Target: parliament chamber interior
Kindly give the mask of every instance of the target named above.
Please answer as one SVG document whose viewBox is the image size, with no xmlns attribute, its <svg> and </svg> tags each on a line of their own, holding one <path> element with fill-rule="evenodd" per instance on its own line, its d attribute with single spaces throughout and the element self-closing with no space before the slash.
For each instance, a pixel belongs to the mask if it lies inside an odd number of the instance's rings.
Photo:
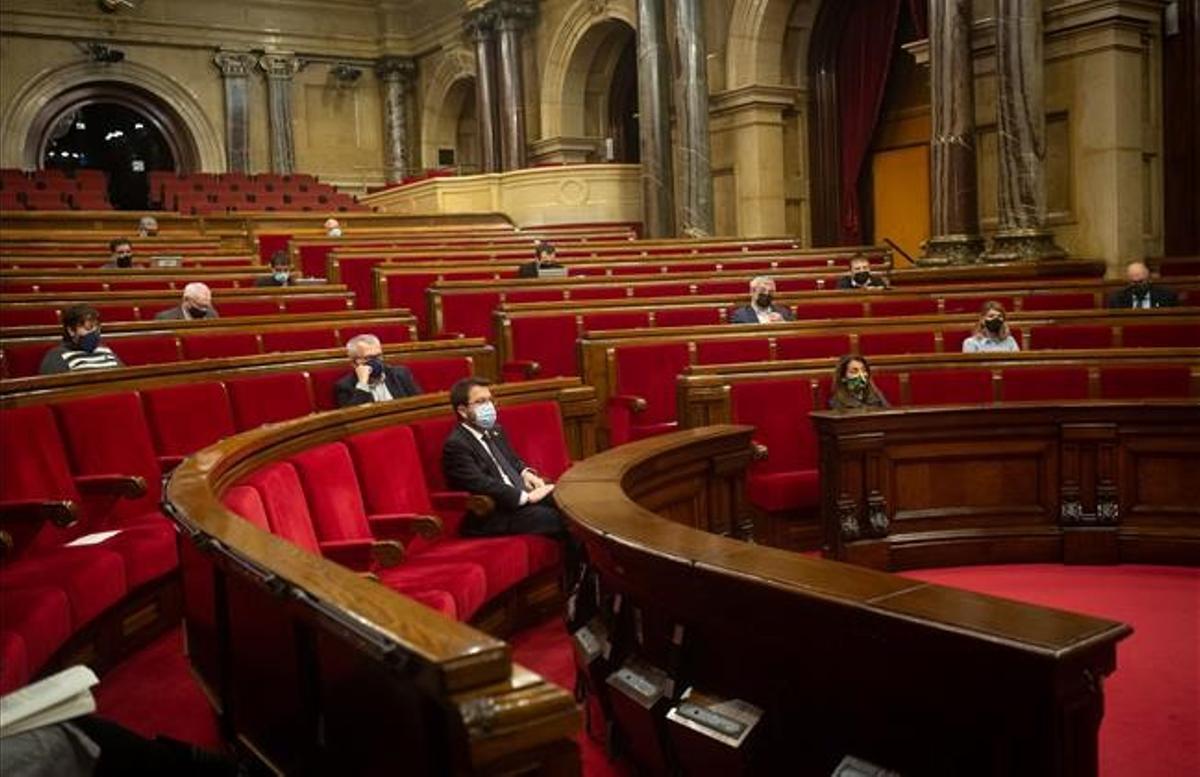
<svg viewBox="0 0 1200 777">
<path fill-rule="evenodd" d="M 50 0 L 0 8 L 0 772 L 13 775 L 476 775 L 1137 776 L 1200 775 L 1200 254 L 1200 0 L 207 0 Z"/>
</svg>

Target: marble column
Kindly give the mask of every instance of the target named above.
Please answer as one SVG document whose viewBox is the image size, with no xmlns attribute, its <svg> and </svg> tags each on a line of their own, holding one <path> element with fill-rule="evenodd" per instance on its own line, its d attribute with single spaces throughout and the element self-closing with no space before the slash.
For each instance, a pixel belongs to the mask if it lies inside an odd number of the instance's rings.
<svg viewBox="0 0 1200 777">
<path fill-rule="evenodd" d="M 384 118 L 384 162 L 387 181 L 398 182 L 408 174 L 410 169 L 410 156 L 408 126 L 408 99 L 416 68 L 414 60 L 406 57 L 384 57 L 376 64 L 376 73 L 381 83 Z"/>
<path fill-rule="evenodd" d="M 252 53 L 220 50 L 214 57 L 214 62 L 221 72 L 224 88 L 225 112 L 225 139 L 227 172 L 240 173 L 249 173 L 249 133 L 248 76 L 258 60 Z"/>
<path fill-rule="evenodd" d="M 469 14 L 464 21 L 464 27 L 474 43 L 476 70 L 476 107 L 480 153 L 480 162 L 483 172 L 497 172 L 500 168 L 499 139 L 497 129 L 496 75 L 493 65 L 495 58 L 495 12 L 481 7 Z"/>
<path fill-rule="evenodd" d="M 267 76 L 271 159 L 271 169 L 273 173 L 289 174 L 295 171 L 295 159 L 292 104 L 292 84 L 294 75 L 301 67 L 300 59 L 290 54 L 265 54 L 258 61 Z"/>
<path fill-rule="evenodd" d="M 640 158 L 643 204 L 643 229 L 645 237 L 668 237 L 675 235 L 675 212 L 669 106 L 669 81 L 670 57 L 666 42 L 664 0 L 637 0 L 638 101 L 640 137 Z"/>
<path fill-rule="evenodd" d="M 704 0 L 678 0 L 675 9 L 675 40 L 679 66 L 676 76 L 676 95 L 681 186 L 680 233 L 686 236 L 699 237 L 713 235 L 714 229 L 713 194 L 709 126 L 709 98 L 705 33 Z"/>
<path fill-rule="evenodd" d="M 526 146 L 525 108 L 522 75 L 521 32 L 534 15 L 535 10 L 533 4 L 524 0 L 500 0 L 495 6 L 496 15 L 499 122 L 502 171 L 525 168 L 527 157 Z"/>
<path fill-rule="evenodd" d="M 924 244 L 924 255 L 918 262 L 923 265 L 957 264 L 978 261 L 985 244 L 980 236 L 977 197 L 976 148 L 973 58 L 971 47 L 972 0 L 946 0 L 930 4 L 929 31 L 931 99 L 933 128 L 931 142 L 931 238 Z"/>
<path fill-rule="evenodd" d="M 1052 234 L 1045 228 L 1046 200 L 1044 169 L 1046 150 L 1044 87 L 1042 0 L 996 0 L 996 54 L 999 162 L 998 179 L 999 229 L 985 258 L 990 261 L 1008 261 L 1062 257 L 1065 252 L 1055 244 Z"/>
</svg>

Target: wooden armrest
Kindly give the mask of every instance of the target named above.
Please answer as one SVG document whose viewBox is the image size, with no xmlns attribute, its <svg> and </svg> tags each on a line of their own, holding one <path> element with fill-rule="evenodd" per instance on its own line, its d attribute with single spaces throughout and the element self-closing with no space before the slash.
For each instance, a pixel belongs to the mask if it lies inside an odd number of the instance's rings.
<svg viewBox="0 0 1200 777">
<path fill-rule="evenodd" d="M 319 548 L 322 555 L 330 560 L 356 571 L 368 571 L 371 567 L 374 560 L 374 540 L 348 540 L 326 541 L 319 542 Z"/>
<path fill-rule="evenodd" d="M 467 497 L 466 504 L 466 508 L 468 512 L 477 517 L 483 518 L 493 513 L 495 509 L 495 503 L 493 499 L 485 495 L 477 494 L 472 494 Z"/>
<path fill-rule="evenodd" d="M 470 495 L 466 492 L 452 491 L 430 492 L 430 500 L 435 511 L 444 514 L 461 514 L 467 511 L 467 501 Z"/>
<path fill-rule="evenodd" d="M 507 376 L 511 375 L 515 375 L 527 380 L 531 380 L 541 373 L 541 367 L 539 362 L 532 360 L 513 360 L 505 363 L 502 368 L 502 373 Z"/>
<path fill-rule="evenodd" d="M 147 493 L 147 486 L 144 478 L 140 476 L 135 476 L 112 474 L 96 475 L 77 476 L 74 483 L 81 494 L 118 497 L 130 499 L 140 498 Z"/>
<path fill-rule="evenodd" d="M 641 397 L 633 395 L 617 395 L 609 398 L 608 404 L 617 406 L 635 413 L 639 413 L 645 411 L 647 404 L 646 400 Z"/>
<path fill-rule="evenodd" d="M 762 461 L 767 459 L 769 452 L 767 446 L 756 442 L 752 442 L 752 460 L 757 461 Z"/>
<path fill-rule="evenodd" d="M 382 514 L 367 516 L 374 535 L 388 538 L 400 537 L 403 541 L 414 535 L 427 539 L 435 538 L 442 533 L 443 525 L 442 520 L 435 516 L 415 514 Z"/>
<path fill-rule="evenodd" d="M 77 519 L 78 505 L 72 500 L 12 500 L 0 502 L 0 523 L 9 522 L 26 522 L 37 523 L 48 521 L 59 527 L 67 527 L 73 525 Z"/>
<path fill-rule="evenodd" d="M 405 549 L 403 544 L 395 540 L 378 540 L 371 545 L 371 559 L 381 568 L 393 568 L 402 563 L 405 557 Z"/>
</svg>

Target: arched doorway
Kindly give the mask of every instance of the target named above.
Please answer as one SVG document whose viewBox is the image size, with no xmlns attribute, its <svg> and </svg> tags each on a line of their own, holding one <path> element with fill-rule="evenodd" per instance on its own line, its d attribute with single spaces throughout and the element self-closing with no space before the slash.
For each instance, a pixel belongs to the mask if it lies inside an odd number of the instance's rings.
<svg viewBox="0 0 1200 777">
<path fill-rule="evenodd" d="M 151 116 L 123 105 L 107 102 L 88 103 L 65 113 L 51 125 L 47 131 L 39 161 L 41 167 L 71 170 L 82 168 L 99 169 L 107 173 L 109 184 L 109 200 L 117 209 L 142 210 L 149 208 L 148 176 L 151 171 L 176 169 L 175 157 L 161 128 Z"/>
<path fill-rule="evenodd" d="M 638 163 L 640 159 L 638 108 L 637 62 L 636 41 L 631 38 L 622 49 L 611 78 L 608 97 L 608 115 L 609 137 L 613 138 L 613 161 L 625 163 Z"/>
</svg>

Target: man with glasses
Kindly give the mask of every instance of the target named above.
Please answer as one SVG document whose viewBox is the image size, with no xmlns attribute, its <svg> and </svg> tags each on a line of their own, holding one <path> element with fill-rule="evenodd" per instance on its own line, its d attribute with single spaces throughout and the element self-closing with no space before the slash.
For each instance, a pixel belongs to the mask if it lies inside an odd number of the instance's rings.
<svg viewBox="0 0 1200 777">
<path fill-rule="evenodd" d="M 338 380 L 335 386 L 335 400 L 338 407 L 346 407 L 419 395 L 421 390 L 410 370 L 402 365 L 388 365 L 383 358 L 381 342 L 374 334 L 360 334 L 350 339 L 345 346 L 354 372 Z"/>
</svg>

